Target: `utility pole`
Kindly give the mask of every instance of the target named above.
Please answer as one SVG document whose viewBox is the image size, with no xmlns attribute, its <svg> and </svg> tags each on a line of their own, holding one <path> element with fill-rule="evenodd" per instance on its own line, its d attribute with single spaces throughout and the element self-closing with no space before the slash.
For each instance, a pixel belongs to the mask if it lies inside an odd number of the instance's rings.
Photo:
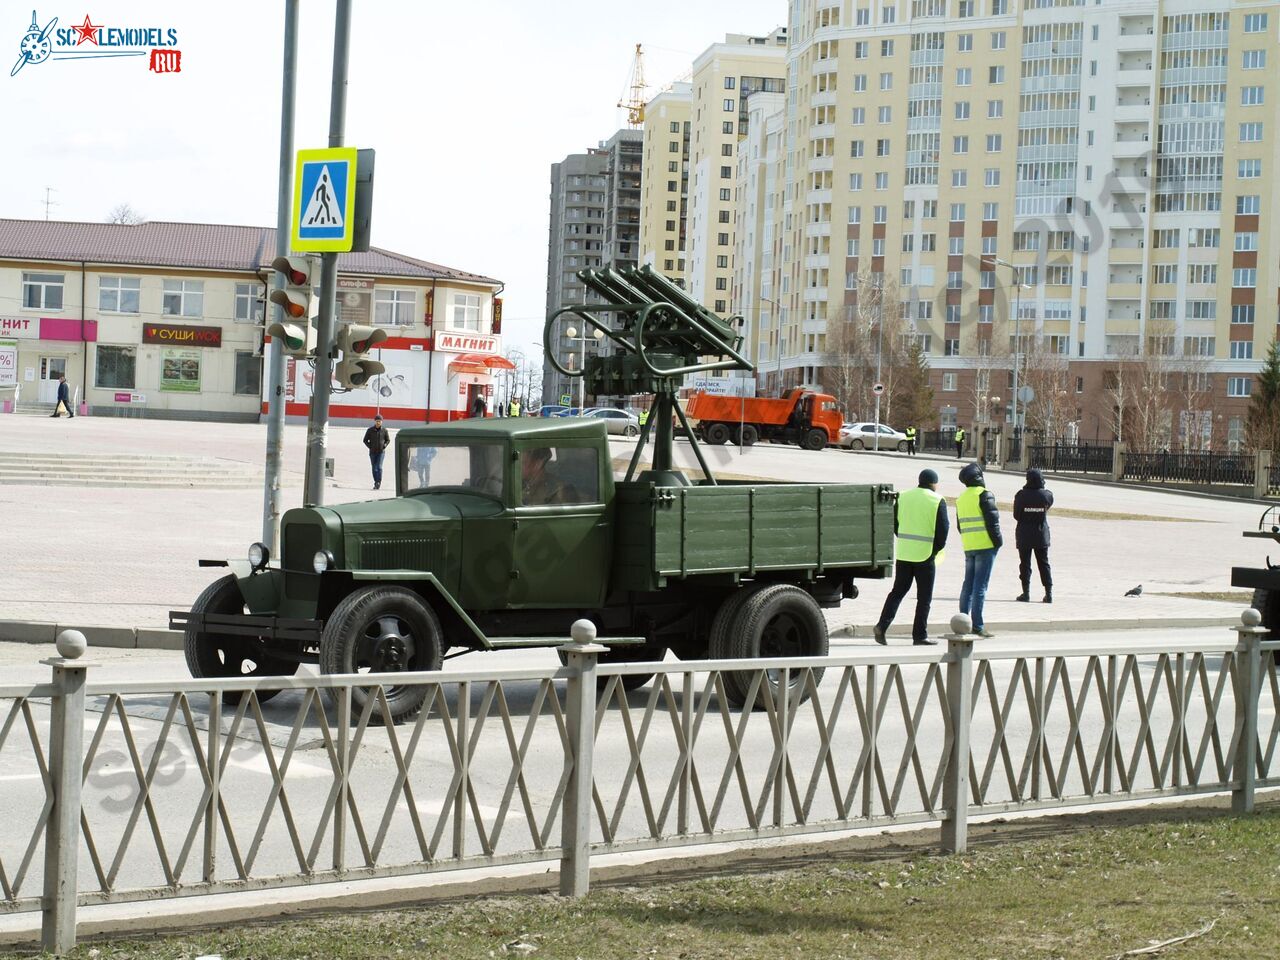
<svg viewBox="0 0 1280 960">
<path fill-rule="evenodd" d="M 327 252 L 321 255 L 321 284 L 317 328 L 316 358 L 308 430 L 305 492 L 304 503 L 310 507 L 324 503 L 324 476 L 334 343 L 334 317 L 336 309 L 336 277 L 338 253 Z M 336 10 L 330 114 L 329 148 L 344 146 L 344 137 L 351 12 L 351 0 L 337 0 Z"/>
<path fill-rule="evenodd" d="M 883 332 L 883 297 L 884 293 L 883 280 L 881 280 L 876 300 L 877 306 L 877 347 L 876 386 L 880 386 L 882 382 Z M 873 446 L 874 450 L 878 451 L 880 431 L 881 392 L 875 392 L 874 409 L 875 432 Z"/>
<path fill-rule="evenodd" d="M 45 198 L 44 202 L 45 210 L 45 216 L 44 218 L 47 222 L 50 218 L 50 207 L 54 205 L 58 205 L 58 201 L 51 201 L 51 195 L 55 190 L 51 187 L 46 185 L 45 192 Z"/>
<path fill-rule="evenodd" d="M 279 525 L 282 509 L 281 479 L 285 412 L 284 384 L 286 371 L 284 345 L 277 336 L 267 348 L 268 405 L 262 542 L 268 546 L 272 556 L 280 556 Z M 293 141 L 298 15 L 299 0 L 285 0 L 284 48 L 278 182 L 278 205 L 276 231 L 276 256 L 288 256 L 292 194 Z M 276 323 L 284 323 L 283 306 L 274 306 Z M 276 271 L 275 289 L 284 289 L 284 274 Z"/>
</svg>

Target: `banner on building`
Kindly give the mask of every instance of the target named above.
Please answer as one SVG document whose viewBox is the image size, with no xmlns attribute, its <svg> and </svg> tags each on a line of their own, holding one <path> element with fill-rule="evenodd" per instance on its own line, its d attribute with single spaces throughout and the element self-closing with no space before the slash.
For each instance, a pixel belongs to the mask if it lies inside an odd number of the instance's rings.
<svg viewBox="0 0 1280 960">
<path fill-rule="evenodd" d="M 143 323 L 142 343 L 151 344 L 178 344 L 201 347 L 221 348 L 221 327 L 187 326 L 153 323 Z"/>
<path fill-rule="evenodd" d="M 187 349 L 167 348 L 161 351 L 161 363 L 160 390 L 168 392 L 201 392 L 201 354 L 199 349 Z"/>
<path fill-rule="evenodd" d="M 435 349 L 444 352 L 465 353 L 498 354 L 501 349 L 501 338 L 496 336 L 451 332 L 441 332 L 436 335 L 435 342 Z"/>
<path fill-rule="evenodd" d="M 16 341 L 0 341 L 0 387 L 6 387 L 17 386 L 17 349 L 18 345 Z"/>
</svg>

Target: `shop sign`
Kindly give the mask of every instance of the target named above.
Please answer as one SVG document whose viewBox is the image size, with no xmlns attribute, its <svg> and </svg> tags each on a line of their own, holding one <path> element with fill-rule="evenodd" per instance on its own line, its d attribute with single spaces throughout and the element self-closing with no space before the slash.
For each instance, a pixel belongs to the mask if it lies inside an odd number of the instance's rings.
<svg viewBox="0 0 1280 960">
<path fill-rule="evenodd" d="M 161 391 L 192 393 L 201 391 L 201 354 L 199 349 L 180 349 L 170 348 L 161 351 L 160 387 Z"/>
<path fill-rule="evenodd" d="M 435 335 L 435 349 L 442 352 L 496 354 L 500 351 L 501 341 L 499 337 L 466 333 L 448 332 L 440 332 Z"/>
<path fill-rule="evenodd" d="M 39 318 L 9 317 L 0 317 L 0 339 L 40 339 Z"/>
<path fill-rule="evenodd" d="M 17 385 L 17 341 L 0 341 L 0 387 L 13 386 Z"/>
<path fill-rule="evenodd" d="M 114 395 L 114 401 L 120 403 L 145 403 L 146 399 L 145 394 L 126 392 L 116 392 Z"/>
<path fill-rule="evenodd" d="M 221 327 L 185 326 L 151 323 L 144 323 L 143 328 L 142 342 L 149 344 L 167 344 L 219 348 L 221 344 Z"/>
<path fill-rule="evenodd" d="M 337 280 L 337 288 L 340 290 L 351 290 L 372 291 L 374 288 L 374 281 L 370 279 L 365 279 L 340 276 Z"/>
</svg>

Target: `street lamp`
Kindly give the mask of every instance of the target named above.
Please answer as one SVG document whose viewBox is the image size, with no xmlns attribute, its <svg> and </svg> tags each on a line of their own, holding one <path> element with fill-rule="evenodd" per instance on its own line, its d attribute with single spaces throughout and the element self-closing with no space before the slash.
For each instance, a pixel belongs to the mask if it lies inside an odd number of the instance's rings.
<svg viewBox="0 0 1280 960">
<path fill-rule="evenodd" d="M 579 416 L 585 408 L 585 355 L 586 345 L 589 340 L 597 344 L 601 335 L 599 330 L 594 328 L 588 333 L 584 331 L 584 335 L 579 338 L 577 327 L 570 326 L 565 331 L 567 341 L 581 343 L 579 374 Z"/>
<path fill-rule="evenodd" d="M 1018 283 L 1016 288 L 1015 301 L 1015 340 L 1013 364 L 1013 421 L 1014 433 L 1020 445 L 1022 434 L 1019 417 L 1019 375 L 1021 346 L 1020 331 L 1020 299 L 1022 289 L 1031 289 L 1030 284 Z M 993 258 L 993 263 L 1010 268 L 1012 272 L 1018 269 L 1014 264 L 999 258 Z"/>
</svg>

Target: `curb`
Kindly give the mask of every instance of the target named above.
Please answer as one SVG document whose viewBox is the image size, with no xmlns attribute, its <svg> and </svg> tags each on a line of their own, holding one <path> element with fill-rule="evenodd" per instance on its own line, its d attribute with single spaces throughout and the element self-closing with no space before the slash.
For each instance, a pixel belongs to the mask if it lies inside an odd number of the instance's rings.
<svg viewBox="0 0 1280 960">
<path fill-rule="evenodd" d="M 0 620 L 0 642 L 12 642 L 38 644 L 53 644 L 61 631 L 68 629 L 78 630 L 84 634 L 90 646 L 120 649 L 149 649 L 179 651 L 183 650 L 183 633 L 165 629 L 85 625 L 77 623 L 61 623 Z"/>
</svg>

